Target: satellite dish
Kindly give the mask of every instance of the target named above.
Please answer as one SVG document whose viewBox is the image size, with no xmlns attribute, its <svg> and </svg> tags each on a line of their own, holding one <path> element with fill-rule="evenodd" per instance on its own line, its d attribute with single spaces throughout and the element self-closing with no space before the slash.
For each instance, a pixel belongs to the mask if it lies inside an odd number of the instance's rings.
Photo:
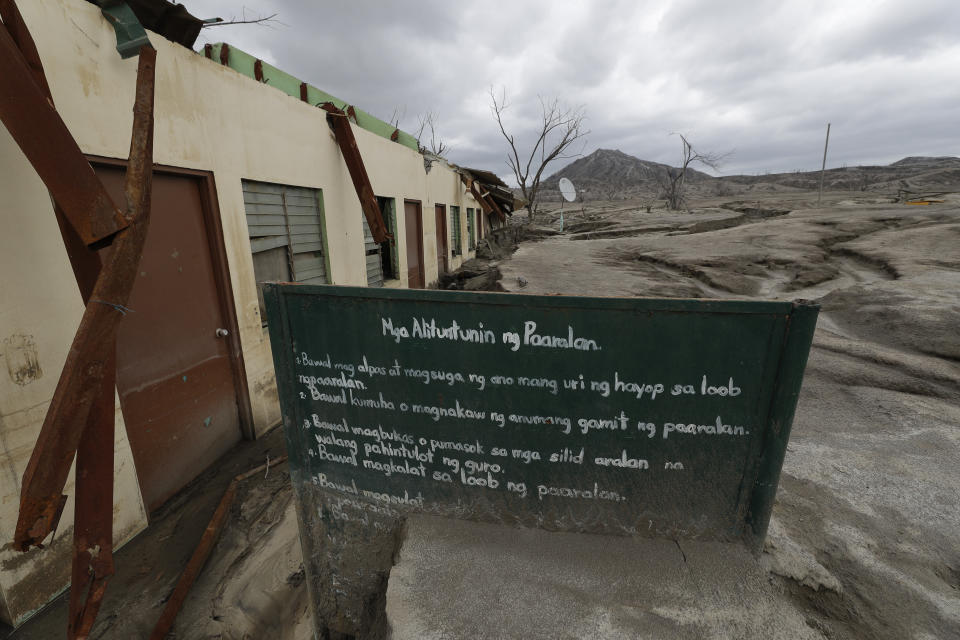
<svg viewBox="0 0 960 640">
<path fill-rule="evenodd" d="M 573 202 L 576 198 L 576 190 L 572 182 L 566 178 L 561 178 L 559 182 L 559 187 L 562 197 L 568 202 Z"/>
</svg>

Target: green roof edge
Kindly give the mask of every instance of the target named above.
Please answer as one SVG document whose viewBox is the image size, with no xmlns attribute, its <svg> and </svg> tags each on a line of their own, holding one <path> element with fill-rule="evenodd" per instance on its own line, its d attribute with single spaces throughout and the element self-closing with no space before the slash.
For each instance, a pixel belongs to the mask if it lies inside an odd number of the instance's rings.
<svg viewBox="0 0 960 640">
<path fill-rule="evenodd" d="M 301 96 L 300 88 L 303 81 L 261 60 L 263 82 L 299 100 Z M 396 128 L 355 106 L 356 125 L 386 139 L 390 140 Z M 248 77 L 255 80 L 256 76 L 254 69 L 257 58 L 229 44 L 227 66 Z M 331 102 L 341 109 L 345 109 L 349 104 L 309 84 L 307 84 L 307 101 L 314 106 L 324 102 Z M 413 150 L 419 152 L 416 138 L 407 132 L 399 131 L 396 142 Z M 224 43 L 212 44 L 211 54 L 212 60 L 220 60 L 220 52 Z"/>
</svg>

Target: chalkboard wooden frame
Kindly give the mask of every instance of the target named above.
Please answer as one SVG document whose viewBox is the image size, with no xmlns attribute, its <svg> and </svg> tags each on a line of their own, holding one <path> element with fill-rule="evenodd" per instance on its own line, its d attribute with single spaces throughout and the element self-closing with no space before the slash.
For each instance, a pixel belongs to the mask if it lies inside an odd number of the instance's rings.
<svg viewBox="0 0 960 640">
<path fill-rule="evenodd" d="M 631 298 L 595 298 L 278 284 L 267 286 L 264 291 L 280 401 L 286 433 L 306 566 L 313 593 L 336 582 L 341 590 L 350 588 L 331 576 L 344 561 L 344 554 L 330 549 L 351 546 L 348 537 L 366 537 L 374 556 L 380 552 L 372 542 L 390 532 L 390 525 L 375 530 L 367 517 L 358 529 L 355 522 L 331 527 L 326 505 L 329 496 L 339 492 L 316 484 L 317 463 L 305 455 L 303 422 L 310 422 L 303 398 L 302 374 L 298 384 L 298 345 L 311 340 L 306 334 L 329 335 L 333 343 L 359 339 L 360 325 L 369 319 L 368 311 L 401 308 L 427 314 L 458 313 L 457 318 L 473 314 L 487 319 L 528 314 L 541 318 L 573 318 L 593 328 L 593 335 L 604 335 L 604 343 L 628 355 L 642 340 L 629 334 L 634 324 L 659 328 L 661 339 L 670 332 L 669 323 L 675 322 L 699 331 L 718 325 L 730 345 L 715 345 L 701 335 L 694 340 L 696 348 L 678 349 L 676 367 L 695 367 L 700 351 L 724 354 L 739 347 L 749 351 L 747 369 L 757 382 L 745 411 L 756 416 L 760 432 L 747 440 L 744 471 L 738 476 L 721 477 L 731 495 L 736 494 L 736 506 L 722 522 L 714 522 L 709 514 L 701 514 L 692 538 L 741 541 L 758 553 L 765 538 L 819 309 L 817 305 L 803 301 L 789 302 Z M 387 511 L 386 521 L 394 522 L 409 510 L 575 531 L 612 532 L 634 531 L 594 522 L 582 527 L 576 517 L 551 519 L 560 511 L 520 518 L 511 512 L 516 503 L 502 502 L 475 508 L 452 488 L 448 510 L 419 506 Z M 364 629 L 357 611 L 349 624 L 335 625 L 346 633 Z M 658 532 L 660 536 L 681 537 L 686 529 L 667 527 Z M 620 338 L 613 338 L 603 323 L 607 320 L 620 331 Z M 377 562 L 389 568 L 390 550 Z M 711 456 L 711 449 L 700 445 L 700 456 Z M 365 592 L 373 588 L 366 583 L 356 589 Z M 322 614 L 328 618 L 341 615 L 328 610 Z M 322 329 L 328 315 L 333 322 Z M 645 343 L 648 350 L 660 347 Z M 636 535 L 651 535 L 637 529 Z M 324 542 L 312 539 L 323 535 Z M 340 465 L 327 465 L 339 471 Z"/>
</svg>

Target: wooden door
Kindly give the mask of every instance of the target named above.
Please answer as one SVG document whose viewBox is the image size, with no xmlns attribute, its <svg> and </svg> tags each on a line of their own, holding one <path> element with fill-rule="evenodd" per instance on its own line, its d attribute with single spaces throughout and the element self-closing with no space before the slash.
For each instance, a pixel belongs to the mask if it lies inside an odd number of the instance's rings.
<svg viewBox="0 0 960 640">
<path fill-rule="evenodd" d="M 477 242 L 483 237 L 483 214 L 482 209 L 478 208 L 476 211 L 476 225 L 475 223 Z"/>
<path fill-rule="evenodd" d="M 405 230 L 407 256 L 408 288 L 425 288 L 425 275 L 422 233 L 422 210 L 419 202 L 405 201 L 404 205 L 405 211 Z"/>
<path fill-rule="evenodd" d="M 234 336 L 235 322 L 228 313 L 221 272 L 214 261 L 209 226 L 210 216 L 215 216 L 204 176 L 154 172 L 150 221 L 140 269 L 117 337 L 117 387 L 144 501 L 151 512 L 197 476 L 241 439 L 235 357 L 239 359 L 239 345 Z M 123 167 L 97 165 L 96 170 L 116 202 L 123 202 Z"/>
<path fill-rule="evenodd" d="M 436 228 L 436 238 L 438 269 L 438 277 L 448 271 L 448 260 L 447 256 L 448 252 L 447 225 L 446 220 L 446 209 L 445 205 L 439 204 L 435 206 Z"/>
</svg>

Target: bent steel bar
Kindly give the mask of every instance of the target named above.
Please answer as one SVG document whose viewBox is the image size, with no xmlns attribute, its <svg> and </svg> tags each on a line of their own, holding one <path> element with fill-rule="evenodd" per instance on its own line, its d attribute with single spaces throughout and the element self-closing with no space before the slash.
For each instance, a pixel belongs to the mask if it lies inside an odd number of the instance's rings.
<svg viewBox="0 0 960 640">
<path fill-rule="evenodd" d="M 375 196 L 352 130 L 349 123 L 347 113 L 337 108 L 333 103 L 325 102 L 318 106 L 328 112 L 328 119 L 344 158 L 370 229 L 375 241 L 379 243 L 386 241 L 390 236 L 381 214 Z"/>
<path fill-rule="evenodd" d="M 88 637 L 104 595 L 108 578 L 113 574 L 113 476 L 115 409 L 114 393 L 115 381 L 115 362 L 106 367 L 107 372 L 79 443 L 77 458 L 74 518 L 73 559 L 67 636 L 69 640 Z M 85 246 L 67 222 L 57 206 L 56 211 L 61 233 L 84 303 L 88 303 L 101 269 L 100 255 Z"/>
<path fill-rule="evenodd" d="M 0 0 L 0 19 L 33 73 L 36 82 L 48 99 L 52 100 L 38 51 L 14 0 Z"/>
<path fill-rule="evenodd" d="M 128 222 L 113 203 L 60 116 L 47 96 L 45 84 L 37 81 L 36 60 L 32 66 L 24 56 L 36 53 L 36 48 L 29 45 L 24 53 L 17 46 L 25 40 L 26 29 L 10 2 L 3 5 L 4 27 L 0 31 L 0 119 L 64 212 L 71 224 L 87 246 L 102 241 L 127 226 Z M 8 24 L 6 17 L 16 15 Z"/>
<path fill-rule="evenodd" d="M 114 573 L 112 528 L 113 520 L 113 475 L 115 416 L 114 385 L 115 379 L 115 346 L 110 345 L 107 360 L 106 373 L 91 411 L 77 452 L 76 487 L 72 566 L 67 640 L 85 639 L 89 636 L 104 596 L 109 579 Z"/>
<path fill-rule="evenodd" d="M 69 353 L 31 458 L 24 474 L 20 510 L 14 541 L 15 549 L 26 550 L 42 542 L 58 522 L 64 498 L 61 494 L 89 415 L 111 366 L 117 328 L 123 315 L 117 308 L 126 306 L 134 281 L 145 241 L 149 218 L 152 172 L 153 113 L 156 51 L 145 45 L 140 53 L 129 166 L 126 179 L 126 220 L 129 226 L 117 234 L 109 260 L 104 266 L 90 298 L 112 304 L 88 304 Z"/>
<path fill-rule="evenodd" d="M 78 445 L 77 456 L 75 513 L 71 587 L 67 634 L 68 640 L 88 637 L 100 608 L 110 576 L 114 575 L 113 546 L 113 470 L 115 415 L 114 395 L 115 377 L 115 344 L 110 344 L 104 376 L 99 386 Z M 96 250 L 86 244 L 65 214 L 55 195 L 51 192 L 58 224 L 84 303 L 89 302 L 102 270 L 101 260 Z M 36 45 L 13 0 L 0 0 L 0 30 L 6 28 L 33 75 L 36 84 L 53 108 L 53 101 Z M 55 527 L 63 508 L 65 496 L 60 497 L 53 520 Z M 142 67 L 138 72 L 138 87 L 145 82 Z M 43 458 L 44 452 L 35 450 L 35 455 Z"/>
<path fill-rule="evenodd" d="M 262 471 L 270 472 L 271 464 L 275 466 L 283 464 L 288 458 L 284 455 L 271 462 L 268 456 L 267 463 L 234 477 L 224 494 L 204 532 L 194 552 L 183 571 L 151 635 L 149 640 L 164 640 L 172 627 L 179 611 L 214 547 L 228 518 L 230 509 L 242 481 Z"/>
</svg>

